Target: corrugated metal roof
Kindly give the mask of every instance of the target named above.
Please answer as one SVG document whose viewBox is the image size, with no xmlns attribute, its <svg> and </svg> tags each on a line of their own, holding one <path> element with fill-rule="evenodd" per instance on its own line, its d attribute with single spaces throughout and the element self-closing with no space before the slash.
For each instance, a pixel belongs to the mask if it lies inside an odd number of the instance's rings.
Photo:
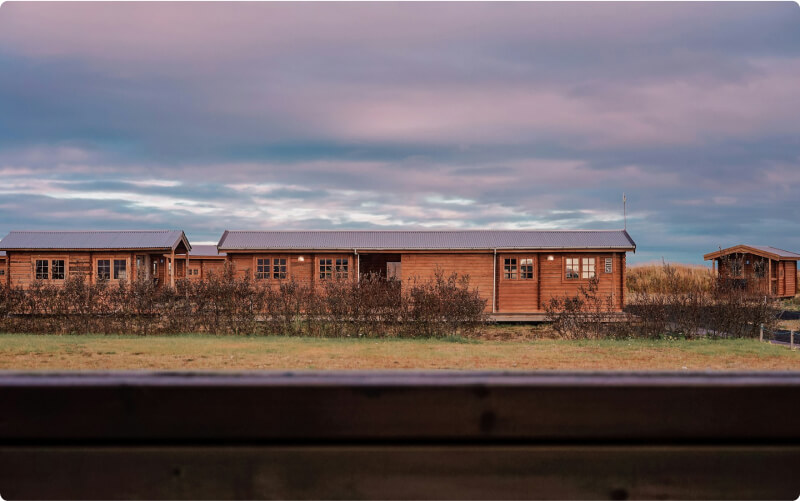
<svg viewBox="0 0 801 501">
<path fill-rule="evenodd" d="M 13 231 L 0 241 L 0 248 L 7 250 L 24 249 L 77 249 L 81 250 L 100 249 L 174 249 L 185 236 L 181 230 L 129 230 L 127 231 Z"/>
<path fill-rule="evenodd" d="M 6 256 L 6 252 L 4 251 L 0 251 L 0 257 L 4 257 Z"/>
<path fill-rule="evenodd" d="M 194 245 L 189 253 L 189 257 L 222 257 L 226 256 L 226 252 L 218 252 L 217 245 Z"/>
<path fill-rule="evenodd" d="M 348 231 L 330 230 L 326 231 L 225 231 L 217 247 L 222 250 L 297 249 L 309 249 L 410 250 L 487 249 L 545 249 L 549 248 L 582 249 L 586 248 L 605 249 L 609 248 L 634 250 L 636 245 L 625 230 L 472 230 L 380 231 L 362 230 Z"/>
<path fill-rule="evenodd" d="M 770 246 L 745 245 L 745 246 L 760 250 L 777 255 L 781 257 L 796 258 L 800 258 L 799 254 Z"/>
</svg>

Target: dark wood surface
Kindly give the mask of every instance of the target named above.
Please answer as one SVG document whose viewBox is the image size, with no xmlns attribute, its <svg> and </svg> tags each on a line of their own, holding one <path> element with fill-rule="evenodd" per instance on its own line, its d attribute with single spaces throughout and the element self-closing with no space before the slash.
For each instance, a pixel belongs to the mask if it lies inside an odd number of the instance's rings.
<svg viewBox="0 0 801 501">
<path fill-rule="evenodd" d="M 232 498 L 392 498 L 623 499 L 627 498 L 794 499 L 799 495 L 799 373 L 503 373 L 491 372 L 105 373 L 4 373 L 0 374 L 0 493 L 5 499 Z"/>
</svg>

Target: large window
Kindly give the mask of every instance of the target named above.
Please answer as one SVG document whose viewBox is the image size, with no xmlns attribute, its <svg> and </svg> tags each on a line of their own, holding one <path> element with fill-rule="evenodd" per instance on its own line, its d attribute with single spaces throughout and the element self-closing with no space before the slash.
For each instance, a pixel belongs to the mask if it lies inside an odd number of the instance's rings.
<svg viewBox="0 0 801 501">
<path fill-rule="evenodd" d="M 333 277 L 333 260 L 329 258 L 327 259 L 319 259 L 319 275 L 320 279 L 325 279 Z"/>
<path fill-rule="evenodd" d="M 52 276 L 51 274 L 53 280 L 65 280 L 65 260 L 52 260 Z"/>
<path fill-rule="evenodd" d="M 764 278 L 766 275 L 766 261 L 763 259 L 754 261 L 753 266 L 754 273 L 757 278 Z"/>
<path fill-rule="evenodd" d="M 111 277 L 111 261 L 106 259 L 102 260 L 97 260 L 97 280 L 109 280 Z"/>
<path fill-rule="evenodd" d="M 529 280 L 534 278 L 534 266 L 532 258 L 520 258 L 520 278 L 524 280 Z"/>
<path fill-rule="evenodd" d="M 582 279 L 590 279 L 596 277 L 595 262 L 595 258 L 582 258 L 582 268 L 581 273 Z"/>
<path fill-rule="evenodd" d="M 347 279 L 348 275 L 349 259 L 347 258 L 337 258 L 335 261 L 335 277 L 338 279 Z"/>
<path fill-rule="evenodd" d="M 262 259 L 257 259 L 256 272 L 256 279 L 265 279 L 269 278 L 270 259 L 266 258 Z"/>
<path fill-rule="evenodd" d="M 114 259 L 114 279 L 117 280 L 123 279 L 121 280 L 127 279 L 127 264 L 126 260 L 118 260 Z"/>
<path fill-rule="evenodd" d="M 37 280 L 45 280 L 49 279 L 49 264 L 48 260 L 35 260 L 35 276 Z"/>
<path fill-rule="evenodd" d="M 287 262 L 286 258 L 273 258 L 273 279 L 287 279 Z"/>
<path fill-rule="evenodd" d="M 512 280 L 517 279 L 517 275 L 518 271 L 517 266 L 517 258 L 504 258 L 504 279 L 510 279 Z"/>
<path fill-rule="evenodd" d="M 579 258 L 565 258 L 565 279 L 579 279 Z"/>
</svg>

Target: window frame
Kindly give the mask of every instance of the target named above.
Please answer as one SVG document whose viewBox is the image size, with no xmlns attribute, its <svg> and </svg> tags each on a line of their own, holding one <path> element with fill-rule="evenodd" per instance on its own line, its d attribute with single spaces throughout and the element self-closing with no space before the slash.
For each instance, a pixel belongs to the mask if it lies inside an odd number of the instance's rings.
<svg viewBox="0 0 801 501">
<path fill-rule="evenodd" d="M 112 261 L 112 265 L 113 279 L 116 281 L 124 280 L 128 281 L 128 259 L 118 259 L 114 258 Z M 118 264 L 122 263 L 122 269 L 118 268 Z M 120 276 L 120 271 L 123 271 L 123 276 Z"/>
<path fill-rule="evenodd" d="M 106 282 L 111 281 L 112 277 L 112 263 L 113 259 L 109 258 L 110 259 L 103 258 L 99 258 L 95 260 L 95 265 L 96 277 L 97 281 L 102 281 Z M 105 273 L 101 275 L 100 265 L 101 263 L 105 263 L 106 268 Z"/>
<path fill-rule="evenodd" d="M 592 278 L 584 278 L 584 259 L 594 259 L 594 277 L 600 280 L 604 280 L 602 275 L 614 275 L 615 270 L 614 263 L 614 256 L 601 255 L 597 254 L 572 253 L 570 254 L 563 254 L 561 258 L 561 283 L 589 282 Z M 568 259 L 578 259 L 578 268 L 576 269 L 578 276 L 577 278 L 567 278 L 567 265 Z M 611 274 L 599 273 L 599 266 L 605 266 L 605 258 L 613 258 L 613 270 Z"/>
<path fill-rule="evenodd" d="M 515 282 L 528 282 L 537 280 L 537 267 L 539 259 L 538 255 L 534 254 L 506 254 L 500 256 L 500 278 L 502 281 Z M 524 271 L 524 266 L 531 266 L 530 271 Z M 514 266 L 514 270 L 510 270 L 510 266 Z M 527 265 L 525 261 L 531 261 Z M 509 262 L 514 260 L 514 264 Z"/>
<path fill-rule="evenodd" d="M 34 279 L 37 280 L 46 281 L 50 280 L 50 270 L 49 266 L 50 260 L 45 258 L 46 259 L 34 259 Z"/>
</svg>

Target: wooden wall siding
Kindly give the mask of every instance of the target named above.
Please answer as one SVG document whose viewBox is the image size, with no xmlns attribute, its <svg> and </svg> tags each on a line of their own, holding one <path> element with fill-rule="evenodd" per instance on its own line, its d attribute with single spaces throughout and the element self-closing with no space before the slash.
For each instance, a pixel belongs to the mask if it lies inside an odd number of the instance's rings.
<svg viewBox="0 0 801 501">
<path fill-rule="evenodd" d="M 496 283 L 497 287 L 496 300 L 496 311 L 506 313 L 531 312 L 538 311 L 539 298 L 539 254 L 527 253 L 501 254 L 500 252 L 497 256 L 496 269 Z M 520 260 L 529 258 L 534 261 L 534 279 L 520 279 Z M 505 272 L 504 265 L 505 259 L 517 258 L 517 279 L 504 279 Z"/>
<path fill-rule="evenodd" d="M 320 284 L 318 260 L 324 258 L 345 258 L 349 259 L 348 268 L 349 278 L 356 279 L 356 273 L 357 259 L 355 255 L 349 253 L 335 254 L 287 254 L 253 253 L 229 253 L 227 259 L 234 267 L 236 275 L 241 278 L 249 274 L 255 277 L 257 259 L 270 258 L 287 258 L 287 280 L 293 279 L 300 284 Z M 281 282 L 271 278 L 259 281 L 269 285 L 276 285 Z M 304 258 L 303 262 L 298 260 L 300 256 Z"/>
<path fill-rule="evenodd" d="M 765 260 L 769 265 L 770 271 L 766 270 L 765 278 L 761 279 L 757 278 L 754 271 L 754 261 L 762 258 L 748 253 L 739 255 L 743 261 L 743 271 L 741 275 L 737 277 L 731 276 L 731 265 L 725 260 L 717 259 L 718 276 L 726 278 L 741 278 L 756 281 L 758 289 L 779 297 L 790 297 L 795 295 L 798 289 L 798 278 L 797 263 L 794 261 L 787 261 Z"/>
<path fill-rule="evenodd" d="M 539 305 L 541 311 L 552 298 L 559 298 L 567 296 L 573 296 L 577 294 L 581 285 L 587 286 L 588 280 L 579 279 L 573 280 L 565 280 L 564 275 L 564 257 L 594 257 L 596 261 L 596 273 L 599 278 L 599 287 L 598 294 L 602 296 L 613 295 L 613 310 L 622 310 L 624 303 L 623 283 L 625 275 L 625 253 L 585 253 L 575 252 L 573 253 L 555 253 L 551 254 L 543 253 L 539 254 L 539 280 L 540 284 Z M 613 258 L 613 266 L 612 273 L 604 273 L 604 258 Z M 551 262 L 546 258 L 552 254 L 554 258 Z"/>
<path fill-rule="evenodd" d="M 493 253 L 452 254 L 436 254 L 416 253 L 414 254 L 401 254 L 401 277 L 403 284 L 412 279 L 425 280 L 433 278 L 437 266 L 442 269 L 446 276 L 454 272 L 460 275 L 469 275 L 471 288 L 479 288 L 480 296 L 487 300 L 486 311 L 492 312 L 493 270 Z"/>
</svg>

